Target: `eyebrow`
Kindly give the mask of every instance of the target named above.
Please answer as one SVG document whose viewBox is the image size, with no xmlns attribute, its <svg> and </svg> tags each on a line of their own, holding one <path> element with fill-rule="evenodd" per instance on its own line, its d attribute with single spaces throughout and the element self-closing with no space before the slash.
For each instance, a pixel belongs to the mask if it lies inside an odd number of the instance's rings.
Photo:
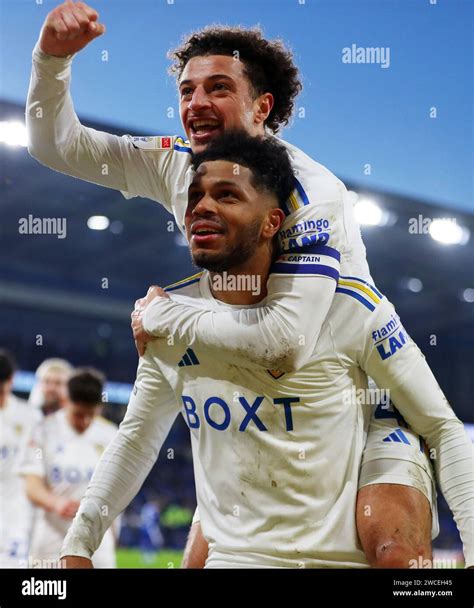
<svg viewBox="0 0 474 608">
<path fill-rule="evenodd" d="M 218 187 L 224 186 L 228 187 L 230 186 L 238 189 L 241 190 L 241 188 L 236 182 L 229 180 L 220 180 L 218 181 L 213 183 L 212 186 L 213 187 L 219 186 Z M 190 189 L 199 187 L 199 182 L 201 182 L 202 177 L 201 179 L 200 177 L 199 181 L 193 181 L 189 187 L 189 191 Z"/>
<path fill-rule="evenodd" d="M 214 75 L 207 77 L 206 76 L 206 80 L 211 80 L 224 79 L 229 81 L 234 82 L 233 78 L 225 74 L 214 74 Z M 184 86 L 182 85 L 192 84 L 193 81 L 191 79 L 187 79 L 185 80 L 184 80 L 179 83 L 179 87 Z"/>
</svg>

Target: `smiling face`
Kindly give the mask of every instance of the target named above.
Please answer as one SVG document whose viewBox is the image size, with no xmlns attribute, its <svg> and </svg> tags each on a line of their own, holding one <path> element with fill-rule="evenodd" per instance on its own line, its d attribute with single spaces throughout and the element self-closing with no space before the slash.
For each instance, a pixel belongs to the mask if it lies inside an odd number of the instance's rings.
<svg viewBox="0 0 474 608">
<path fill-rule="evenodd" d="M 268 92 L 254 99 L 250 82 L 244 71 L 244 64 L 231 56 L 217 55 L 192 57 L 187 63 L 181 76 L 179 85 L 180 113 L 183 126 L 194 153 L 202 151 L 213 138 L 229 129 L 238 129 L 247 131 L 251 135 L 264 135 L 264 122 L 268 116 L 273 105 L 273 96 Z"/>
<path fill-rule="evenodd" d="M 268 258 L 269 264 L 272 253 L 272 240 L 283 220 L 284 216 L 274 195 L 256 188 L 252 181 L 252 171 L 246 167 L 225 160 L 216 160 L 203 163 L 199 166 L 188 192 L 188 205 L 185 218 L 186 230 L 193 262 L 198 266 L 215 272 L 230 271 L 242 271 L 246 268 L 252 268 L 252 261 Z"/>
</svg>

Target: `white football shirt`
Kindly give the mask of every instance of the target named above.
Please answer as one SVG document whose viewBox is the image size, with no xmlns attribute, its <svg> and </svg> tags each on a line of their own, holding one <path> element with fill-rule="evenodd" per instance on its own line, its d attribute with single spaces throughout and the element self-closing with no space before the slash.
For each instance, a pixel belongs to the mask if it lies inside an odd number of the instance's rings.
<svg viewBox="0 0 474 608">
<path fill-rule="evenodd" d="M 27 405 L 26 401 L 22 400 L 11 394 L 7 399 L 6 404 L 0 410 L 0 567 L 22 567 L 26 559 L 33 516 L 33 507 L 26 496 L 24 482 L 18 471 L 21 454 L 31 430 L 41 419 L 40 413 L 34 408 Z"/>
<path fill-rule="evenodd" d="M 440 483 L 461 531 L 467 563 L 472 562 L 472 507 L 474 503 L 472 472 L 472 446 L 426 364 L 424 357 L 404 330 L 391 304 L 369 284 L 354 278 L 338 291 L 310 360 L 300 371 L 291 373 L 237 367 L 218 358 L 212 351 L 177 340 L 171 345 L 162 339 L 148 345 L 146 354 L 140 361 L 137 379 L 125 419 L 114 442 L 105 453 L 63 547 L 62 554 L 90 555 L 108 524 L 96 515 L 99 504 L 109 504 L 114 514 L 121 511 L 138 490 L 155 459 L 175 416 L 181 411 L 191 431 L 197 494 L 203 532 L 209 543 L 207 567 L 368 567 L 357 538 L 355 510 L 360 465 L 370 412 L 353 395 L 367 387 L 367 373 L 382 387 L 390 390 L 391 399 L 413 429 L 425 436 L 438 455 L 437 470 Z M 207 271 L 174 287 L 174 297 L 187 304 L 205 308 L 229 307 L 212 298 Z M 459 496 L 470 497 L 461 504 Z"/>
<path fill-rule="evenodd" d="M 95 417 L 86 431 L 79 433 L 68 423 L 64 409 L 46 417 L 34 429 L 22 458 L 20 470 L 23 475 L 30 474 L 44 478 L 51 491 L 59 496 L 80 501 L 84 495 L 95 468 L 103 452 L 116 434 L 116 426 L 100 416 Z M 51 512 L 38 508 L 31 543 L 31 555 L 33 560 L 50 560 L 58 559 L 61 546 L 71 521 Z M 115 549 L 112 530 L 109 529 L 94 557 L 94 566 L 99 567 L 115 567 Z"/>
</svg>

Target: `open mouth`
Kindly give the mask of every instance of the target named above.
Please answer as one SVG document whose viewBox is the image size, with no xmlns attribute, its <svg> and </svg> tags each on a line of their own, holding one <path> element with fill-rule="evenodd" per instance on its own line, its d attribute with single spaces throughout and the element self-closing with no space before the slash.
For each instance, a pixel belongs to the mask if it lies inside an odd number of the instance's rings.
<svg viewBox="0 0 474 608">
<path fill-rule="evenodd" d="M 223 235 L 223 229 L 217 226 L 214 226 L 207 224 L 202 223 L 201 225 L 193 226 L 191 230 L 191 238 L 195 243 L 200 245 L 209 244 L 213 242 L 218 238 Z"/>
<path fill-rule="evenodd" d="M 214 132 L 218 131 L 220 124 L 219 120 L 212 119 L 198 119 L 190 121 L 190 129 L 191 133 L 195 136 L 202 137 L 210 135 Z"/>
<path fill-rule="evenodd" d="M 223 232 L 220 230 L 207 228 L 203 228 L 201 229 L 197 229 L 192 232 L 193 236 L 206 236 L 210 234 L 220 234 Z"/>
</svg>

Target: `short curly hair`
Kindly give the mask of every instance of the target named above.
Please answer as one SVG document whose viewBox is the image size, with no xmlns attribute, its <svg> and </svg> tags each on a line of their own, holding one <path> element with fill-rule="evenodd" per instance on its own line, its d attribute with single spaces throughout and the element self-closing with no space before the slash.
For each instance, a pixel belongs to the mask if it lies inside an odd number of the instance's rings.
<svg viewBox="0 0 474 608">
<path fill-rule="evenodd" d="M 192 156 L 192 165 L 195 172 L 201 164 L 209 161 L 222 160 L 228 161 L 249 168 L 252 174 L 251 182 L 256 188 L 274 194 L 278 201 L 279 207 L 285 209 L 285 204 L 294 187 L 295 178 L 287 150 L 273 137 L 254 137 L 242 130 L 230 130 L 215 138 L 208 145 L 205 150 Z"/>
<path fill-rule="evenodd" d="M 258 27 L 248 29 L 238 26 L 212 25 L 185 37 L 181 45 L 168 53 L 168 57 L 174 61 L 169 70 L 179 80 L 186 65 L 190 59 L 197 56 L 224 55 L 238 57 L 244 65 L 244 72 L 248 78 L 255 97 L 268 92 L 274 96 L 274 105 L 264 125 L 276 134 L 282 126 L 287 125 L 293 113 L 295 99 L 302 89 L 299 71 L 294 62 L 292 54 L 280 39 L 268 40 L 264 38 L 262 30 Z"/>
</svg>

